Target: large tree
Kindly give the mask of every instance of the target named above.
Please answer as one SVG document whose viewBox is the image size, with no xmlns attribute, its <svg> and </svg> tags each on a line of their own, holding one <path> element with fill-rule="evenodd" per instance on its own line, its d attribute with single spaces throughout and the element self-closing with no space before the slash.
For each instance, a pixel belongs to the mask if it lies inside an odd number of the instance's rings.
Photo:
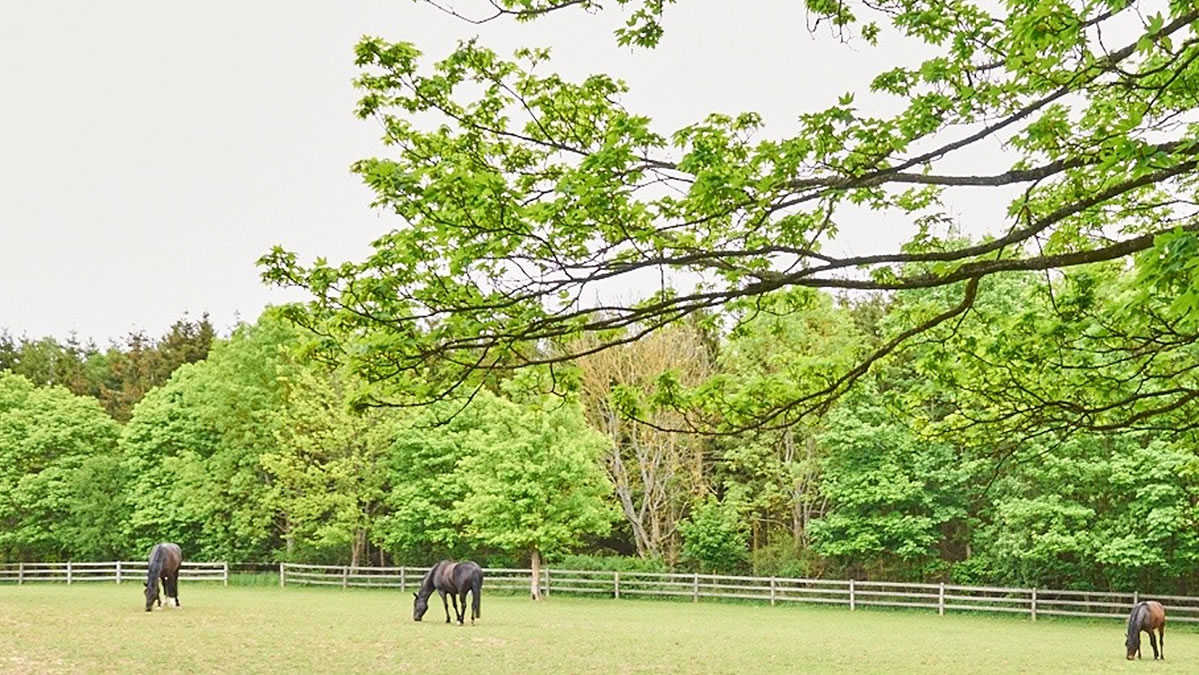
<svg viewBox="0 0 1199 675">
<path fill-rule="evenodd" d="M 824 381 L 768 399 L 741 427 L 783 426 L 826 407 L 876 362 L 926 331 L 965 318 L 988 277 L 1032 271 L 1068 273 L 1082 265 L 1134 258 L 1146 290 L 1128 301 L 1165 307 L 1157 322 L 1102 346 L 1132 354 L 1164 326 L 1172 349 L 1199 340 L 1199 237 L 1195 203 L 1199 132 L 1192 119 L 1199 92 L 1199 8 L 1188 2 L 1135 3 L 1128 0 L 1013 0 L 1004 4 L 952 0 L 804 1 L 810 16 L 834 28 L 824 50 L 864 49 L 881 42 L 920 45 L 912 53 L 933 54 L 918 63 L 882 62 L 869 88 L 872 100 L 891 97 L 900 112 L 875 112 L 851 91 L 826 109 L 798 111 L 799 131 L 789 137 L 770 133 L 757 113 L 696 115 L 702 121 L 669 130 L 621 102 L 628 86 L 602 72 L 576 82 L 554 73 L 547 50 L 522 48 L 509 59 L 472 39 L 431 65 L 415 44 L 366 37 L 358 46 L 360 116 L 381 121 L 390 154 L 356 163 L 355 169 L 401 223 L 374 243 L 376 253 L 360 263 L 303 265 L 281 248 L 264 258 L 267 279 L 311 290 L 315 312 L 296 315 L 331 337 L 330 346 L 357 340 L 352 359 L 368 380 L 389 382 L 376 396 L 431 399 L 476 382 L 479 372 L 559 362 L 595 349 L 620 344 L 696 314 L 790 287 L 895 291 L 936 287 L 944 291 L 889 339 Z M 1049 389 L 1039 405 L 1076 406 L 1098 415 L 1109 408 L 1184 411 L 1184 419 L 1199 419 L 1199 384 L 1177 368 L 1146 376 L 1113 400 L 1076 397 L 1074 390 Z M 865 210 L 874 212 L 865 222 L 905 222 L 916 234 L 898 250 L 863 256 L 831 254 L 826 244 Z M 970 242 L 946 235 L 956 205 L 980 191 L 1015 193 L 1006 210 L 974 225 L 987 236 Z M 618 40 L 652 48 L 669 27 L 667 0 L 617 1 L 633 12 Z M 492 0 L 495 20 L 533 20 L 548 12 L 597 9 L 594 0 Z M 592 302 L 596 284 L 631 284 L 652 272 L 662 291 L 644 299 Z M 1045 331 L 1072 324 L 1076 315 L 1060 311 Z M 579 333 L 594 334 L 601 344 L 562 341 Z M 421 378 L 395 378 L 406 369 L 422 372 Z"/>
<path fill-rule="evenodd" d="M 62 387 L 37 387 L 23 376 L 0 372 L 0 560 L 59 560 L 121 553 L 120 521 L 122 485 L 117 458 L 118 425 L 106 415 L 94 399 L 73 395 Z"/>
<path fill-rule="evenodd" d="M 543 555 L 561 553 L 580 543 L 585 536 L 606 534 L 616 514 L 607 500 L 612 488 L 598 464 L 608 440 L 587 426 L 578 404 L 553 398 L 516 403 L 483 391 L 464 413 L 472 427 L 457 435 L 465 451 L 457 466 L 465 493 L 453 510 L 469 535 L 486 544 L 529 557 L 531 569 L 530 590 L 533 599 L 541 598 L 540 567 Z"/>
</svg>

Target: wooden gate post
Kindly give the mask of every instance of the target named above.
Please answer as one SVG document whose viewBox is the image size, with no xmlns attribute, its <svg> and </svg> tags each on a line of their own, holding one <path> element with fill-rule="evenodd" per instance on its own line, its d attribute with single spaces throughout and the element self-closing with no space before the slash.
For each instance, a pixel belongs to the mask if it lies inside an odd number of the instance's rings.
<svg viewBox="0 0 1199 675">
<path fill-rule="evenodd" d="M 776 602 L 776 579 L 773 575 L 770 578 L 770 600 L 771 606 L 775 606 Z"/>
<path fill-rule="evenodd" d="M 1035 622 L 1037 619 L 1037 588 L 1033 586 L 1031 594 L 1031 620 Z"/>
<path fill-rule="evenodd" d="M 285 563 L 279 562 L 279 582 L 281 588 L 285 587 Z"/>
<path fill-rule="evenodd" d="M 851 611 L 855 611 L 855 586 L 854 579 L 850 578 L 849 581 L 849 607 Z"/>
<path fill-rule="evenodd" d="M 122 563 L 118 560 L 116 563 L 116 581 L 117 585 L 120 585 L 122 581 Z"/>
<path fill-rule="evenodd" d="M 698 602 L 699 596 L 699 575 L 700 574 L 696 573 L 693 578 L 693 602 Z"/>
<path fill-rule="evenodd" d="M 939 615 L 944 615 L 945 605 L 945 586 L 944 582 L 939 583 L 938 596 L 938 611 Z"/>
</svg>

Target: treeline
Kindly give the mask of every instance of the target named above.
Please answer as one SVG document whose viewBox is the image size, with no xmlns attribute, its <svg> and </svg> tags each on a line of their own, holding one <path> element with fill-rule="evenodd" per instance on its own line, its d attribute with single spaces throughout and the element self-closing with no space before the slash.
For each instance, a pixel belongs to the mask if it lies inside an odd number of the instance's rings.
<svg viewBox="0 0 1199 675">
<path fill-rule="evenodd" d="M 178 366 L 205 359 L 216 333 L 206 314 L 196 322 L 185 318 L 175 322 L 163 337 L 155 339 L 140 331 L 131 333 L 122 341 L 101 349 L 94 341 L 82 342 L 73 336 L 62 342 L 49 337 L 38 339 L 12 336 L 9 332 L 0 330 L 0 371 L 10 371 L 42 386 L 62 386 L 72 393 L 96 398 L 110 415 L 118 421 L 128 421 L 134 404 L 151 389 L 164 383 Z"/>
<path fill-rule="evenodd" d="M 947 345 L 974 344 L 966 353 L 1009 360 L 1018 336 L 993 329 L 999 322 L 1054 311 L 1044 281 L 1031 276 L 987 280 L 970 318 L 878 364 L 824 415 L 770 424 L 726 436 L 678 433 L 700 414 L 763 419 L 759 402 L 784 390 L 835 380 L 841 369 L 913 323 L 936 290 L 848 301 L 805 290 L 776 294 L 719 320 L 684 323 L 620 347 L 599 352 L 551 375 L 565 395 L 546 395 L 548 372 L 488 382 L 471 398 L 415 408 L 374 404 L 353 376 L 307 357 L 308 338 L 272 311 L 216 340 L 207 322 L 179 324 L 162 340 L 100 352 L 43 342 L 8 342 L 0 384 L 0 561 L 138 558 L 157 540 L 177 540 L 192 559 L 271 560 L 360 565 L 426 562 L 442 556 L 471 556 L 486 564 L 562 563 L 590 566 L 634 566 L 782 575 L 927 580 L 1083 589 L 1132 588 L 1188 593 L 1199 567 L 1199 466 L 1190 439 L 1164 430 L 1057 433 L 1031 425 L 998 434 L 971 416 L 990 386 L 964 357 L 948 357 Z M 120 379 L 134 370 L 162 378 Z"/>
</svg>

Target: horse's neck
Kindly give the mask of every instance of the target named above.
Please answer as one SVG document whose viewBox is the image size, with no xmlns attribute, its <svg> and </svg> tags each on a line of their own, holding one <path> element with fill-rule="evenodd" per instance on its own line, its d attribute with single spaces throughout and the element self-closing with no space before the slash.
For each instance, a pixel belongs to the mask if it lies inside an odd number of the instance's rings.
<svg viewBox="0 0 1199 675">
<path fill-rule="evenodd" d="M 433 566 L 425 576 L 418 591 L 418 595 L 428 597 L 435 589 L 437 576 L 441 565 L 439 564 Z"/>
<path fill-rule="evenodd" d="M 1145 618 L 1148 613 L 1148 606 L 1144 601 L 1136 605 L 1132 611 L 1129 623 L 1128 630 L 1129 636 L 1134 638 L 1134 640 L 1138 640 Z"/>
</svg>

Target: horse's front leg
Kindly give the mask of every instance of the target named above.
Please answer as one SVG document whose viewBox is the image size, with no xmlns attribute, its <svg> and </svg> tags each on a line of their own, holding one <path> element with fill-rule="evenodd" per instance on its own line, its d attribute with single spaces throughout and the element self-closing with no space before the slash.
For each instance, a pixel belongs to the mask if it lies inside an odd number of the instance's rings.
<svg viewBox="0 0 1199 675">
<path fill-rule="evenodd" d="M 464 621 L 468 606 L 467 603 L 467 590 L 462 590 L 459 595 L 459 602 L 461 609 L 458 613 L 458 621 L 459 625 L 464 625 Z M 472 618 L 472 624 L 473 622 L 473 616 Z"/>
<path fill-rule="evenodd" d="M 449 604 L 446 597 L 446 592 L 443 590 L 438 590 L 439 593 L 443 601 L 443 604 L 445 608 L 446 618 L 446 623 L 451 623 L 449 611 Z"/>
<path fill-rule="evenodd" d="M 178 576 L 175 576 L 172 582 L 172 589 L 173 593 L 172 597 L 174 598 L 176 608 L 180 606 L 178 591 Z"/>
<path fill-rule="evenodd" d="M 162 598 L 164 594 L 165 596 L 167 586 L 165 580 L 159 579 L 155 579 L 156 587 L 161 586 L 161 592 L 157 593 L 157 604 L 160 608 L 162 605 Z"/>
<path fill-rule="evenodd" d="M 1153 650 L 1154 656 L 1154 660 L 1158 660 L 1159 655 L 1156 636 L 1154 634 L 1153 630 L 1149 630 L 1148 634 L 1151 646 Z"/>
</svg>

